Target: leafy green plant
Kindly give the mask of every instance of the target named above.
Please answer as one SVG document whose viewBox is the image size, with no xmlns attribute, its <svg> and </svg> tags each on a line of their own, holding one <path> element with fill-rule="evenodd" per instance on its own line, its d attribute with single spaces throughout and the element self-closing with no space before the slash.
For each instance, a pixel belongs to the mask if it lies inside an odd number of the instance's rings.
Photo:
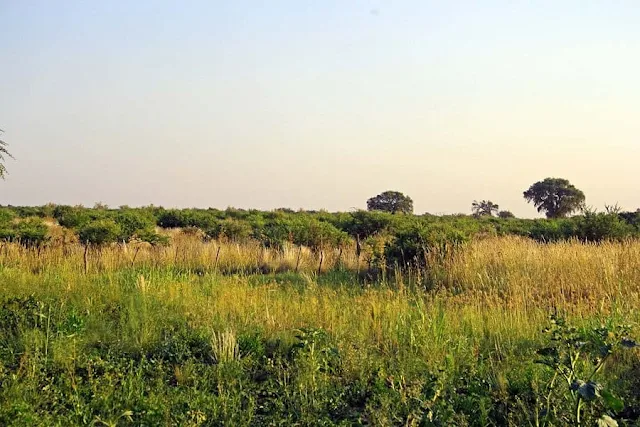
<svg viewBox="0 0 640 427">
<path fill-rule="evenodd" d="M 105 219 L 88 222 L 78 230 L 78 235 L 80 240 L 83 244 L 100 246 L 106 244 L 116 242 L 120 236 L 122 231 L 119 225 L 114 221 L 110 219 Z"/>
<path fill-rule="evenodd" d="M 22 244 L 28 247 L 36 247 L 40 246 L 49 240 L 48 227 L 38 218 L 28 218 L 16 224 L 15 229 L 16 234 L 15 235 L 16 239 Z"/>
<path fill-rule="evenodd" d="M 5 208 L 1 208 L 0 211 L 0 224 L 4 224 L 9 223 L 16 218 L 16 214 L 12 210 Z"/>
<path fill-rule="evenodd" d="M 53 210 L 53 216 L 61 226 L 69 228 L 77 228 L 82 226 L 91 220 L 91 217 L 86 209 L 79 207 L 74 207 L 62 205 L 58 205 Z"/>
<path fill-rule="evenodd" d="M 581 239 L 591 242 L 599 242 L 605 240 L 620 240 L 634 232 L 633 226 L 627 223 L 615 212 L 597 212 L 592 209 L 585 209 L 583 216 L 578 218 L 578 232 Z"/>
<path fill-rule="evenodd" d="M 543 407 L 538 416 L 536 424 L 541 426 L 552 425 L 557 422 L 579 426 L 584 425 L 589 421 L 605 426 L 617 426 L 616 416 L 624 407 L 624 402 L 596 380 L 610 357 L 621 349 L 637 347 L 637 343 L 629 337 L 630 325 L 604 325 L 588 333 L 570 325 L 561 317 L 554 315 L 551 318 L 551 326 L 543 331 L 548 335 L 549 345 L 536 352 L 543 357 L 536 362 L 551 368 L 553 375 L 548 384 Z M 559 386 L 557 382 L 564 383 L 564 386 Z"/>
<path fill-rule="evenodd" d="M 123 210 L 118 212 L 114 219 L 116 224 L 119 226 L 121 231 L 119 239 L 127 242 L 137 235 L 153 232 L 154 223 L 153 219 L 139 212 L 132 210 Z"/>
</svg>

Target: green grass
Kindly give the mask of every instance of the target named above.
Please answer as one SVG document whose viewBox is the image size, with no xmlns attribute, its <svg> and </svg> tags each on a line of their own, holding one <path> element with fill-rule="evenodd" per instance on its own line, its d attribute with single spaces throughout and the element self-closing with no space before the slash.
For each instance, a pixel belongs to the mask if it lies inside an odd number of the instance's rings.
<svg viewBox="0 0 640 427">
<path fill-rule="evenodd" d="M 537 363 L 536 351 L 548 344 L 543 330 L 556 310 L 585 332 L 606 323 L 631 323 L 636 337 L 640 314 L 640 243 L 589 245 L 566 243 L 543 245 L 520 239 L 493 239 L 470 243 L 460 252 L 431 266 L 431 271 L 379 283 L 363 280 L 353 270 L 329 268 L 318 277 L 313 259 L 298 273 L 273 269 L 265 274 L 241 274 L 207 268 L 214 249 L 201 242 L 176 258 L 179 249 L 167 248 L 159 264 L 150 253 L 140 253 L 137 263 L 128 262 L 116 246 L 94 255 L 91 271 L 85 276 L 78 250 L 66 258 L 54 247 L 37 255 L 12 246 L 0 256 L 0 425 L 514 425 L 535 425 L 552 371 Z M 640 363 L 636 349 L 613 356 L 598 379 L 625 401 L 624 413 L 615 414 L 621 424 L 631 425 L 639 408 Z M 245 266 L 264 261 L 265 255 L 250 247 L 237 249 L 234 257 Z M 553 404 L 558 413 L 553 425 L 567 425 L 568 402 L 559 389 Z"/>
</svg>

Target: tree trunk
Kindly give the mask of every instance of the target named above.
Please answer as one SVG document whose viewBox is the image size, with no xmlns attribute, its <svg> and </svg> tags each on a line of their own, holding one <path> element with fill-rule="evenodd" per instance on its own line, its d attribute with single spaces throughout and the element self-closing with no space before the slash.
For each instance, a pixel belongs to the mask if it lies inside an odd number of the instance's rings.
<svg viewBox="0 0 640 427">
<path fill-rule="evenodd" d="M 322 266 L 324 259 L 324 251 L 321 250 L 320 253 L 320 260 L 318 268 L 318 277 L 321 273 Z"/>
<path fill-rule="evenodd" d="M 135 262 L 135 261 L 140 250 L 140 247 L 137 247 L 134 253 L 134 255 L 131 262 L 131 266 L 133 269 Z"/>
<path fill-rule="evenodd" d="M 215 259 L 214 266 L 214 270 L 218 271 L 217 270 L 218 264 L 220 252 L 221 252 L 221 246 L 218 246 Z"/>
<path fill-rule="evenodd" d="M 302 246 L 299 246 L 298 254 L 297 255 L 296 264 L 294 272 L 297 274 L 299 270 L 299 267 L 301 258 Z"/>
<path fill-rule="evenodd" d="M 87 242 L 85 245 L 84 255 L 83 260 L 84 258 L 84 273 L 85 275 L 88 274 L 88 257 L 89 245 Z"/>
</svg>

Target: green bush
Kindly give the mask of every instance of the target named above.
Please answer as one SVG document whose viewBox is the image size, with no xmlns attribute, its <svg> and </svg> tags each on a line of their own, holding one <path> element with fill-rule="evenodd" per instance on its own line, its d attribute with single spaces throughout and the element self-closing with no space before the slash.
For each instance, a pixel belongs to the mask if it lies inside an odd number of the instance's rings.
<svg viewBox="0 0 640 427">
<path fill-rule="evenodd" d="M 0 241 L 6 242 L 9 241 L 13 241 L 17 238 L 16 237 L 17 234 L 14 226 L 10 224 L 4 224 L 0 225 Z"/>
<path fill-rule="evenodd" d="M 247 240 L 252 234 L 252 228 L 247 222 L 231 218 L 228 218 L 219 222 L 213 227 L 207 230 L 207 235 L 212 238 L 220 238 L 232 241 L 240 241 Z"/>
<path fill-rule="evenodd" d="M 89 245 L 96 245 L 98 246 L 110 243 L 116 242 L 121 235 L 122 231 L 119 225 L 114 221 L 110 219 L 104 219 L 92 221 L 82 226 L 78 231 L 79 240 L 84 244 Z"/>
<path fill-rule="evenodd" d="M 11 210 L 7 208 L 0 208 L 0 225 L 4 225 L 10 223 L 16 218 L 16 214 Z"/>
<path fill-rule="evenodd" d="M 424 266 L 427 261 L 427 254 L 435 249 L 437 249 L 444 253 L 450 247 L 454 247 L 468 240 L 471 236 L 468 230 L 466 232 L 460 229 L 444 224 L 438 224 L 434 223 L 429 225 L 419 222 L 415 222 L 412 224 L 406 224 L 396 231 L 391 241 L 387 246 L 385 252 L 386 258 L 391 265 L 410 266 Z"/>
<path fill-rule="evenodd" d="M 153 219 L 139 212 L 131 210 L 124 210 L 117 213 L 115 217 L 115 223 L 119 226 L 121 231 L 119 239 L 128 242 L 135 236 L 140 237 L 141 233 L 146 235 L 150 232 L 153 232 L 154 224 Z"/>
<path fill-rule="evenodd" d="M 43 223 L 41 219 L 35 217 L 33 218 L 29 218 L 19 222 L 15 226 L 15 238 L 22 244 L 29 247 L 40 246 L 49 240 L 49 234 L 48 227 Z"/>
<path fill-rule="evenodd" d="M 56 206 L 53 211 L 53 215 L 60 225 L 67 228 L 78 228 L 91 221 L 91 217 L 86 209 L 78 207 L 64 206 Z"/>
<path fill-rule="evenodd" d="M 633 226 L 625 222 L 616 213 L 606 213 L 602 212 L 598 213 L 593 211 L 586 211 L 583 217 L 577 217 L 577 226 L 579 237 L 585 241 L 594 242 L 599 242 L 605 240 L 620 240 L 633 234 L 635 230 Z"/>
<path fill-rule="evenodd" d="M 182 211 L 173 209 L 161 212 L 158 216 L 157 225 L 163 228 L 175 228 L 184 227 L 187 225 L 183 215 Z"/>
<path fill-rule="evenodd" d="M 169 244 L 170 240 L 168 236 L 157 233 L 153 230 L 147 229 L 142 229 L 144 230 L 139 230 L 135 233 L 135 237 L 141 241 L 148 243 L 154 246 L 165 246 Z"/>
</svg>

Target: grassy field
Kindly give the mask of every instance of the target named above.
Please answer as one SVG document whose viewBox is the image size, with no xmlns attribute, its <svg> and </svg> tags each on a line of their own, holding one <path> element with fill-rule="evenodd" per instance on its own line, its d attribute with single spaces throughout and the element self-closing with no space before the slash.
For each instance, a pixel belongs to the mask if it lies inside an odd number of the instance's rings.
<svg viewBox="0 0 640 427">
<path fill-rule="evenodd" d="M 118 245 L 86 252 L 81 245 L 70 244 L 34 249 L 6 243 L 0 250 L 0 425 L 444 425 L 594 425 L 601 416 L 620 425 L 634 425 L 640 410 L 640 355 L 630 338 L 640 336 L 640 242 L 584 244 L 570 242 L 543 244 L 520 238 L 491 238 L 469 242 L 458 250 L 430 255 L 427 269 L 368 276 L 351 249 L 314 253 L 294 247 L 274 251 L 258 245 L 205 242 L 194 236 L 175 235 L 169 247 Z M 553 367 L 563 362 L 565 353 L 576 357 L 568 380 L 564 371 L 536 362 L 549 356 L 549 345 L 558 352 Z M 570 387 L 571 380 L 593 381 L 593 389 Z M 575 330 L 550 320 L 552 313 L 566 320 Z"/>
</svg>

